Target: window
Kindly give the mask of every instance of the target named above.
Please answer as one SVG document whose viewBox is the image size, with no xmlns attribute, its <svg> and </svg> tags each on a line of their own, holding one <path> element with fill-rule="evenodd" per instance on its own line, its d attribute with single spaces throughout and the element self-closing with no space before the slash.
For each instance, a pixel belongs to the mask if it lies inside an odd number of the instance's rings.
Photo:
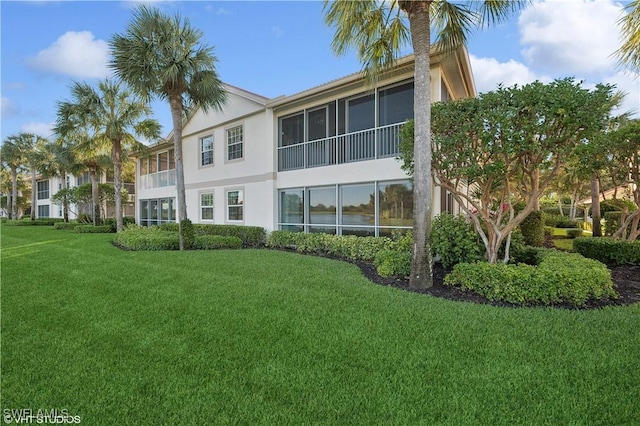
<svg viewBox="0 0 640 426">
<path fill-rule="evenodd" d="M 158 154 L 158 171 L 163 171 L 168 170 L 168 152 L 163 152 Z"/>
<path fill-rule="evenodd" d="M 413 224 L 413 187 L 410 181 L 399 181 L 395 182 L 386 182 L 378 185 L 378 195 L 379 199 L 378 206 L 379 225 L 382 227 L 411 227 Z"/>
<path fill-rule="evenodd" d="M 37 215 L 38 218 L 48 218 L 49 216 L 49 205 L 40 205 L 42 206 L 38 206 Z"/>
<path fill-rule="evenodd" d="M 373 94 L 364 96 L 349 100 L 347 112 L 348 116 L 348 132 L 355 132 L 375 128 L 375 98 Z"/>
<path fill-rule="evenodd" d="M 375 185 L 371 182 L 370 184 L 350 185 L 341 186 L 341 215 L 342 235 L 351 234 L 365 236 L 371 236 L 375 235 Z"/>
<path fill-rule="evenodd" d="M 229 161 L 241 159 L 243 158 L 243 126 L 238 126 L 227 130 L 227 160 Z"/>
<path fill-rule="evenodd" d="M 212 165 L 213 163 L 213 136 L 208 136 L 200 139 L 201 166 Z"/>
<path fill-rule="evenodd" d="M 45 199 L 49 199 L 49 181 L 38 181 L 37 184 L 37 199 L 40 200 Z M 47 212 L 47 216 L 43 216 L 48 218 L 48 210 Z"/>
<path fill-rule="evenodd" d="M 309 216 L 310 232 L 322 232 L 335 233 L 336 217 L 337 208 L 336 207 L 336 189 L 334 185 L 333 187 L 313 188 L 308 190 L 309 210 Z"/>
<path fill-rule="evenodd" d="M 379 125 L 382 126 L 401 123 L 414 118 L 414 110 L 413 106 L 414 100 L 414 84 L 411 82 L 379 91 Z"/>
<path fill-rule="evenodd" d="M 314 110 L 312 110 L 307 113 L 308 121 L 308 140 L 310 141 L 327 138 L 327 106 Z"/>
<path fill-rule="evenodd" d="M 213 201 L 213 193 L 201 193 L 200 196 L 201 220 L 207 220 L 212 221 L 214 220 Z"/>
<path fill-rule="evenodd" d="M 300 113 L 280 120 L 280 146 L 284 147 L 304 142 L 304 115 Z"/>
<path fill-rule="evenodd" d="M 243 221 L 243 190 L 234 190 L 232 191 L 227 191 L 227 221 Z"/>
<path fill-rule="evenodd" d="M 175 205 L 175 198 L 165 198 L 161 199 L 156 199 L 140 200 L 140 225 L 147 226 L 157 225 L 161 223 L 170 222 L 175 222 L 176 218 Z"/>
<path fill-rule="evenodd" d="M 304 230 L 304 189 L 290 189 L 280 191 L 280 215 L 281 229 L 296 232 L 300 232 Z"/>
</svg>

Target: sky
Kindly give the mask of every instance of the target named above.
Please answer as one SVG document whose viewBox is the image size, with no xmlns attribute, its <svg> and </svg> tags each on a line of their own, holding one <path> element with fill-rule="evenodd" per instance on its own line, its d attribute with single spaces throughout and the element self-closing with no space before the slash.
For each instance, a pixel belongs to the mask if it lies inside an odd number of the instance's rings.
<svg viewBox="0 0 640 426">
<path fill-rule="evenodd" d="M 108 43 L 113 34 L 124 34 L 138 1 L 10 1 L 2 0 L 0 6 L 1 140 L 21 132 L 29 132 L 50 138 L 58 102 L 70 100 L 70 88 L 75 81 L 96 85 L 101 80 L 112 76 L 108 66 L 110 56 Z M 330 47 L 334 31 L 324 23 L 323 2 L 319 1 L 149 1 L 169 15 L 179 13 L 204 33 L 203 42 L 214 47 L 219 75 L 224 82 L 269 98 L 293 94 L 359 71 L 361 67 L 354 51 L 342 57 L 334 55 Z M 495 90 L 500 83 L 508 86 L 525 84 L 537 80 L 549 82 L 557 78 L 574 77 L 589 89 L 600 83 L 611 83 L 628 94 L 621 111 L 632 111 L 635 117 L 640 117 L 640 76 L 620 68 L 612 54 L 621 44 L 617 23 L 627 2 L 610 0 L 535 0 L 505 23 L 470 34 L 468 48 L 478 93 Z M 167 136 L 171 129 L 169 106 L 158 100 L 152 104 L 154 116 L 163 126 L 162 135 Z M 412 51 L 408 45 L 403 53 Z"/>
</svg>

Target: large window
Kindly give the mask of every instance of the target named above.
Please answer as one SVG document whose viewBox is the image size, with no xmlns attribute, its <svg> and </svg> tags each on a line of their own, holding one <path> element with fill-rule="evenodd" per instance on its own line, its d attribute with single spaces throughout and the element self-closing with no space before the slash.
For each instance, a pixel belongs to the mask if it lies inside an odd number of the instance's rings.
<svg viewBox="0 0 640 426">
<path fill-rule="evenodd" d="M 214 161 L 213 150 L 213 136 L 208 136 L 200 139 L 200 151 L 201 159 L 200 164 L 201 166 L 212 165 Z"/>
<path fill-rule="evenodd" d="M 414 118 L 414 111 L 413 107 L 414 95 L 414 83 L 410 82 L 379 91 L 379 126 L 384 126 L 404 122 Z"/>
<path fill-rule="evenodd" d="M 227 130 L 227 161 L 239 160 L 243 158 L 243 147 L 244 137 L 243 126 L 237 126 Z"/>
<path fill-rule="evenodd" d="M 243 212 L 244 208 L 243 191 L 241 190 L 226 191 L 227 199 L 227 220 L 233 222 L 239 222 L 244 220 Z"/>
<path fill-rule="evenodd" d="M 140 225 L 147 226 L 157 225 L 161 223 L 172 222 L 176 222 L 175 202 L 175 198 L 163 198 L 161 199 L 152 199 L 140 200 Z"/>
<path fill-rule="evenodd" d="M 356 132 L 373 128 L 375 127 L 375 98 L 373 94 L 368 95 L 353 99 L 348 100 L 347 105 L 348 105 L 347 110 L 348 132 Z"/>
<path fill-rule="evenodd" d="M 283 147 L 300 143 L 304 141 L 304 115 L 301 113 L 290 117 L 282 118 L 280 122 L 280 146 Z"/>
<path fill-rule="evenodd" d="M 279 190 L 279 229 L 297 231 L 335 233 L 343 235 L 362 235 L 391 236 L 393 231 L 406 231 L 413 226 L 413 190 L 411 182 L 407 180 L 398 181 L 373 182 L 325 187 L 297 188 Z"/>
<path fill-rule="evenodd" d="M 214 219 L 214 195 L 211 191 L 207 193 L 200 193 L 200 200 L 201 218 L 202 220 L 213 221 Z"/>
<path fill-rule="evenodd" d="M 41 205 L 37 207 L 37 217 L 40 218 L 48 218 L 50 214 L 50 206 L 48 205 Z"/>
<path fill-rule="evenodd" d="M 49 183 L 48 179 L 43 181 L 38 181 L 37 184 L 37 198 L 38 200 L 49 199 Z M 45 217 L 48 217 L 48 213 L 47 216 Z"/>
</svg>

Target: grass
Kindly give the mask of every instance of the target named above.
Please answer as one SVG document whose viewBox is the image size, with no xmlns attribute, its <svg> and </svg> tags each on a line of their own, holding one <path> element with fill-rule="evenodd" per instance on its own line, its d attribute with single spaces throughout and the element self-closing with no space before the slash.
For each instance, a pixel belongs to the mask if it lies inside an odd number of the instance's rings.
<svg viewBox="0 0 640 426">
<path fill-rule="evenodd" d="M 91 425 L 134 424 L 503 424 L 640 424 L 637 396 L 640 391 L 640 305 L 591 311 L 503 308 L 449 301 L 375 285 L 366 280 L 355 266 L 327 259 L 266 250 L 167 252 L 123 252 L 111 246 L 109 234 L 81 234 L 37 228 L 2 227 L 2 319 L 2 368 L 0 409 L 64 409 Z"/>
</svg>

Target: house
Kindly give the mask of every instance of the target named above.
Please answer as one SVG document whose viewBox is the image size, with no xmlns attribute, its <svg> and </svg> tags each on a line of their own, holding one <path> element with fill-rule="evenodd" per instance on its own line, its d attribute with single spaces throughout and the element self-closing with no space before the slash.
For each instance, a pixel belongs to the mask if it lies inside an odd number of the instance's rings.
<svg viewBox="0 0 640 426">
<path fill-rule="evenodd" d="M 228 102 L 221 112 L 196 110 L 185 123 L 183 133 L 183 152 L 187 215 L 195 223 L 237 224 L 262 226 L 268 230 L 279 229 L 312 232 L 365 235 L 389 235 L 393 230 L 411 229 L 413 208 L 412 183 L 397 161 L 400 130 L 404 122 L 413 118 L 413 55 L 402 59 L 372 87 L 366 84 L 360 72 L 293 95 L 269 99 L 233 86 L 227 86 Z M 146 226 L 176 221 L 175 166 L 171 134 L 167 141 L 151 147 L 145 155 L 138 154 L 136 181 L 136 222 Z M 461 48 L 447 56 L 432 55 L 431 97 L 435 102 L 476 96 L 467 50 Z M 437 188 L 432 199 L 435 213 L 443 211 L 460 212 L 450 194 Z"/>
</svg>

